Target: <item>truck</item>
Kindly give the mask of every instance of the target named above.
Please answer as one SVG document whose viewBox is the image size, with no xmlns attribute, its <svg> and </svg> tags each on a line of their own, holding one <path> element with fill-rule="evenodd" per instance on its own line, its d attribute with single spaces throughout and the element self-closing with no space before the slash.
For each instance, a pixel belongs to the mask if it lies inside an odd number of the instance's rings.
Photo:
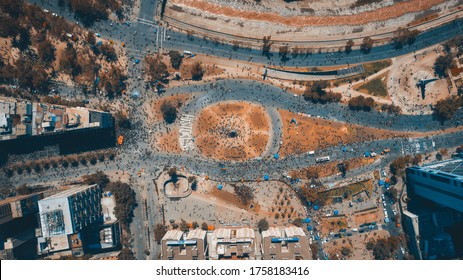
<svg viewBox="0 0 463 280">
<path fill-rule="evenodd" d="M 320 163 L 329 161 L 330 159 L 330 157 L 328 156 L 324 156 L 326 157 L 322 157 L 316 158 L 316 163 Z"/>
</svg>

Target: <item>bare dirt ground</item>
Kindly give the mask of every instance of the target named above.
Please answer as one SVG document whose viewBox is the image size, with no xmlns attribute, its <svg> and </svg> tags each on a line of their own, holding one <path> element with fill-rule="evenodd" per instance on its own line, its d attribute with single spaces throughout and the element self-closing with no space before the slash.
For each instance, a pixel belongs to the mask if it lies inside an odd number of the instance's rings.
<svg viewBox="0 0 463 280">
<path fill-rule="evenodd" d="M 430 0 L 426 1 L 418 0 L 412 0 L 395 4 L 359 14 L 346 15 L 342 16 L 283 16 L 276 13 L 272 13 L 258 12 L 250 10 L 235 9 L 228 6 L 222 6 L 207 0 L 171 0 L 172 4 L 190 7 L 217 15 L 225 15 L 228 17 L 233 17 L 240 18 L 244 20 L 251 20 L 266 21 L 289 26 L 340 25 L 365 24 L 374 21 L 382 21 L 401 16 L 408 13 L 426 10 L 445 1 L 446 0 Z"/>
<path fill-rule="evenodd" d="M 226 102 L 203 109 L 197 118 L 193 128 L 193 134 L 195 138 L 195 143 L 201 153 L 208 157 L 217 159 L 236 160 L 244 160 L 256 157 L 263 153 L 267 145 L 269 136 L 270 122 L 269 117 L 263 108 L 253 104 L 242 102 Z"/>
<path fill-rule="evenodd" d="M 362 224 L 367 223 L 375 222 L 380 223 L 384 220 L 384 214 L 380 207 L 378 208 L 373 210 L 355 213 L 351 216 L 351 226 L 353 227 L 357 227 Z"/>
<path fill-rule="evenodd" d="M 200 0 L 173 0 L 168 2 L 165 14 L 165 19 L 175 26 L 185 29 L 185 25 L 169 20 L 172 18 L 199 28 L 192 28 L 201 33 L 200 27 L 222 33 L 260 39 L 264 36 L 272 35 L 272 39 L 291 41 L 316 38 L 320 40 L 336 37 L 340 38 L 354 34 L 360 37 L 373 36 L 379 33 L 392 31 L 400 27 L 407 26 L 413 22 L 422 22 L 436 17 L 425 17 L 427 11 L 432 11 L 440 16 L 457 9 L 458 0 L 432 0 L 428 1 L 412 0 L 397 3 L 391 0 L 381 1 L 355 8 L 349 8 L 355 1 L 348 0 L 334 1 L 293 1 L 289 3 L 285 1 L 261 1 L 260 5 L 252 1 Z M 254 44 L 249 41 L 245 44 Z"/>
<path fill-rule="evenodd" d="M 283 134 L 282 139 L 283 143 L 280 149 L 280 154 L 283 156 L 290 154 L 295 154 L 304 153 L 313 150 L 323 149 L 331 146 L 356 142 L 367 141 L 375 139 L 385 139 L 393 137 L 402 137 L 413 135 L 409 133 L 396 132 L 382 129 L 377 129 L 327 120 L 295 114 L 285 110 L 279 110 L 283 124 Z M 294 118 L 298 124 L 290 123 L 293 118 Z"/>
<path fill-rule="evenodd" d="M 196 221 L 200 223 L 204 221 L 211 225 L 218 226 L 222 224 L 248 224 L 254 227 L 259 219 L 266 218 L 268 222 L 277 225 L 289 225 L 288 218 L 302 217 L 304 210 L 302 205 L 292 190 L 285 184 L 277 181 L 249 182 L 244 182 L 244 184 L 249 185 L 253 190 L 255 197 L 248 205 L 243 205 L 234 194 L 233 186 L 227 183 L 213 181 L 198 177 L 198 186 L 197 191 L 193 191 L 191 195 L 185 198 L 178 200 L 171 200 L 164 198 L 165 212 L 166 217 L 172 218 L 178 222 L 182 218 L 189 222 Z M 179 172 L 187 177 L 190 175 L 183 172 Z M 218 185 L 222 185 L 222 190 L 218 190 Z M 162 182 L 158 182 L 158 186 L 162 185 Z M 278 218 L 274 217 L 278 212 Z M 282 200 L 284 204 L 280 206 Z M 249 205 L 253 205 L 252 209 Z"/>
<path fill-rule="evenodd" d="M 182 150 L 179 143 L 179 133 L 178 128 L 175 128 L 167 132 L 159 132 L 155 137 L 156 141 L 155 146 L 158 150 L 166 152 L 175 153 L 182 153 Z"/>
<path fill-rule="evenodd" d="M 345 237 L 341 239 L 333 240 L 327 242 L 324 246 L 324 251 L 330 256 L 334 256 L 329 258 L 331 259 L 337 255 L 337 259 L 343 257 L 341 253 L 342 247 L 350 248 L 352 252 L 349 256 L 345 257 L 346 259 L 357 260 L 369 260 L 373 259 L 372 253 L 366 249 L 366 243 L 370 240 L 376 240 L 383 237 L 388 237 L 389 233 L 385 230 L 377 231 L 359 234 L 354 235 L 350 237 Z"/>
<path fill-rule="evenodd" d="M 323 217 L 320 222 L 319 229 L 320 227 L 320 233 L 323 235 L 328 235 L 330 231 L 333 232 L 339 232 L 339 230 L 343 228 L 347 228 L 347 221 L 346 217 Z"/>
<path fill-rule="evenodd" d="M 292 171 L 288 174 L 294 178 L 306 178 L 308 170 L 313 170 L 317 172 L 320 178 L 328 177 L 335 175 L 340 172 L 337 166 L 338 162 L 328 162 L 328 163 L 310 166 L 299 170 Z M 352 159 L 348 160 L 349 169 L 355 169 L 373 163 L 376 159 L 371 157 L 367 158 L 363 157 L 352 158 Z"/>
<path fill-rule="evenodd" d="M 441 53 L 441 46 L 433 46 L 415 55 L 413 54 L 405 55 L 394 59 L 387 80 L 387 87 L 392 100 L 394 104 L 400 106 L 405 114 L 419 114 L 421 113 L 428 114 L 432 113 L 431 105 L 436 103 L 439 100 L 448 97 L 450 94 L 447 81 L 443 78 L 426 85 L 426 94 L 423 100 L 421 90 L 417 85 L 420 79 L 429 79 L 435 77 L 433 67 L 435 61 Z"/>
</svg>

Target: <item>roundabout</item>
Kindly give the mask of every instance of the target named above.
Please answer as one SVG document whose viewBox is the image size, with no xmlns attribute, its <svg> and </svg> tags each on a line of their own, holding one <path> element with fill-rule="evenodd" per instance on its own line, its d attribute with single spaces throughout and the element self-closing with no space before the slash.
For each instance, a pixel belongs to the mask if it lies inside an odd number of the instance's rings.
<svg viewBox="0 0 463 280">
<path fill-rule="evenodd" d="M 198 151 L 206 157 L 222 160 L 228 160 L 241 161 L 259 157 L 266 149 L 269 137 L 270 123 L 270 119 L 264 108 L 253 103 L 229 101 L 222 103 L 208 106 L 202 109 L 198 115 L 195 123 L 193 127 L 193 134 Z"/>
</svg>

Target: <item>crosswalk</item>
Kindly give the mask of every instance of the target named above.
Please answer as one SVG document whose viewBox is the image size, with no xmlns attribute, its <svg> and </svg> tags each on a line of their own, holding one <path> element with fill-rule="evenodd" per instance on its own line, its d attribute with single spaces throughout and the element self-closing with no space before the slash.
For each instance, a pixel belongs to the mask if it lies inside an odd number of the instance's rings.
<svg viewBox="0 0 463 280">
<path fill-rule="evenodd" d="M 167 29 L 164 27 L 160 26 L 154 21 L 142 18 L 137 18 L 136 21 L 140 24 L 149 26 L 153 28 L 152 30 L 156 35 L 156 43 L 155 43 L 157 50 L 161 49 L 162 51 L 163 46 L 162 46 L 165 41 L 170 38 L 167 34 Z"/>
</svg>

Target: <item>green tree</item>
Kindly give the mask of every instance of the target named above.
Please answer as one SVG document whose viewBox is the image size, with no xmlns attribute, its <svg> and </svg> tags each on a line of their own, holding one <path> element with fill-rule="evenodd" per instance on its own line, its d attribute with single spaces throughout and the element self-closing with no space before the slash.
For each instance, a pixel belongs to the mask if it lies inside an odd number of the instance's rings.
<svg viewBox="0 0 463 280">
<path fill-rule="evenodd" d="M 116 182 L 112 182 L 108 183 L 106 189 L 112 192 L 115 198 L 116 205 L 114 210 L 117 218 L 121 223 L 127 229 L 131 222 L 133 217 L 133 209 L 137 206 L 135 195 L 135 193 L 131 187 L 126 183 L 118 181 Z"/>
<path fill-rule="evenodd" d="M 168 75 L 167 66 L 162 60 L 162 56 L 158 55 L 148 55 L 150 56 L 146 56 L 144 61 L 145 75 L 147 76 L 147 80 L 151 82 L 160 81 L 161 81 Z"/>
<path fill-rule="evenodd" d="M 180 67 L 182 63 L 183 58 L 181 54 L 178 51 L 172 50 L 168 52 L 170 59 L 173 68 L 178 70 Z"/>
<path fill-rule="evenodd" d="M 348 40 L 346 43 L 344 51 L 345 51 L 345 53 L 349 54 L 352 50 L 352 48 L 355 44 L 353 40 Z"/>
<path fill-rule="evenodd" d="M 269 225 L 268 221 L 264 218 L 264 219 L 259 220 L 257 226 L 260 232 L 262 233 L 264 231 L 268 230 L 269 226 Z"/>
<path fill-rule="evenodd" d="M 374 40 L 369 37 L 365 37 L 363 40 L 361 46 L 360 44 L 360 49 L 364 54 L 368 54 L 371 50 L 373 46 L 374 42 Z"/>
<path fill-rule="evenodd" d="M 177 108 L 173 103 L 166 100 L 161 105 L 161 112 L 165 121 L 169 124 L 175 122 L 177 115 Z"/>
<path fill-rule="evenodd" d="M 193 81 L 194 80 L 201 80 L 203 76 L 205 71 L 200 62 L 196 62 L 192 65 L 191 72 Z"/>
<path fill-rule="evenodd" d="M 82 176 L 82 180 L 84 184 L 90 185 L 94 184 L 98 184 L 100 187 L 105 188 L 109 182 L 109 178 L 108 177 L 105 173 L 101 171 L 98 171 L 93 174 L 86 175 Z"/>
</svg>

